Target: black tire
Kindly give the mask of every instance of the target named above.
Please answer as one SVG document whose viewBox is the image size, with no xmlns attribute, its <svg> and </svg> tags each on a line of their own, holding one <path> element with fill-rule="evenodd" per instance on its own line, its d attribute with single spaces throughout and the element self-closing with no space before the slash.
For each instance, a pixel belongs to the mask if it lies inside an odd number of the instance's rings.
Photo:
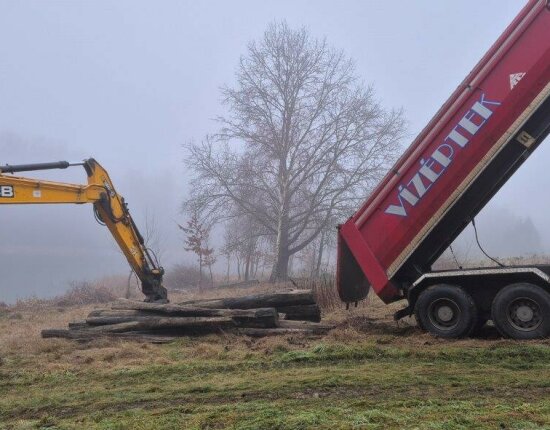
<svg viewBox="0 0 550 430">
<path fill-rule="evenodd" d="M 478 313 L 474 302 L 471 296 L 461 288 L 457 286 L 443 284 L 441 285 L 431 286 L 421 293 L 415 305 L 415 315 L 420 327 L 433 335 L 445 338 L 459 338 L 468 336 L 474 328 L 477 322 Z"/>
<path fill-rule="evenodd" d="M 518 283 L 509 285 L 502 289 L 495 297 L 492 304 L 492 319 L 497 329 L 503 336 L 521 340 L 542 338 L 550 336 L 550 294 L 541 287 L 527 283 Z"/>
</svg>

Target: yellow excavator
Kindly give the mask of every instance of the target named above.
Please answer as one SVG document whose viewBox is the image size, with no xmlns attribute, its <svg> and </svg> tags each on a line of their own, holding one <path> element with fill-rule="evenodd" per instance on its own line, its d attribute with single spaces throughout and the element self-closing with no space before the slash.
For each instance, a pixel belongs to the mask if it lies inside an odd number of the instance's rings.
<svg viewBox="0 0 550 430">
<path fill-rule="evenodd" d="M 92 204 L 95 217 L 99 223 L 107 227 L 128 261 L 129 264 L 140 280 L 141 288 L 147 302 L 168 303 L 167 292 L 162 283 L 164 272 L 153 252 L 147 248 L 145 242 L 129 212 L 123 197 L 117 193 L 106 170 L 93 159 L 87 159 L 80 163 L 70 163 L 66 161 L 23 165 L 10 165 L 0 166 L 0 204 Z M 87 174 L 89 184 L 81 185 L 55 182 L 15 176 L 13 174 L 23 172 L 56 169 L 65 169 L 73 166 L 83 166 Z"/>
</svg>

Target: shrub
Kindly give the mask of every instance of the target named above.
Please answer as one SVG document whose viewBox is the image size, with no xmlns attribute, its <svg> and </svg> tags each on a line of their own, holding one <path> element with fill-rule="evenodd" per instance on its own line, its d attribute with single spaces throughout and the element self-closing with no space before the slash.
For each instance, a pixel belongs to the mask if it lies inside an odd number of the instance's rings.
<svg viewBox="0 0 550 430">
<path fill-rule="evenodd" d="M 73 282 L 70 289 L 65 293 L 52 299 L 52 304 L 63 307 L 64 306 L 98 304 L 111 302 L 117 298 L 117 297 L 111 289 L 102 284 L 94 284 L 87 282 Z"/>
<path fill-rule="evenodd" d="M 199 282 L 201 278 L 199 270 L 196 266 L 184 264 L 177 264 L 168 270 L 164 278 L 164 283 L 165 287 L 171 290 L 186 290 L 198 288 Z M 206 286 L 210 284 L 210 280 L 203 272 L 202 279 L 202 285 Z"/>
<path fill-rule="evenodd" d="M 14 310 L 29 310 L 41 308 L 48 306 L 60 307 L 77 306 L 92 304 L 99 304 L 111 302 L 115 300 L 119 297 L 112 288 L 106 286 L 102 283 L 76 282 L 71 282 L 69 290 L 62 294 L 51 298 L 39 298 L 34 296 L 19 300 L 9 309 Z"/>
</svg>

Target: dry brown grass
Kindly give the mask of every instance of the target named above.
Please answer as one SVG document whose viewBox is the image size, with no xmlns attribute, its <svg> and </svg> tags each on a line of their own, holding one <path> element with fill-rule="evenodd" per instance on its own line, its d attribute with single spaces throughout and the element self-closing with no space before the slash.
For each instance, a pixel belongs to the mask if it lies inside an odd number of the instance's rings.
<svg viewBox="0 0 550 430">
<path fill-rule="evenodd" d="M 65 328 L 70 321 L 82 319 L 92 310 L 103 307 L 98 305 L 74 306 L 62 308 L 50 305 L 42 306 L 33 309 L 27 304 L 26 308 L 11 309 L 0 317 L 0 363 L 3 358 L 17 359 L 23 365 L 31 363 L 39 363 L 44 372 L 75 369 L 86 367 L 98 367 L 102 368 L 113 367 L 129 367 L 142 365 L 146 361 L 162 364 L 167 362 L 164 356 L 157 357 L 152 353 L 153 345 L 121 341 L 113 339 L 98 339 L 91 342 L 81 343 L 59 339 L 42 339 L 40 335 L 41 330 L 52 328 Z"/>
<path fill-rule="evenodd" d="M 152 363 L 164 364 L 172 362 L 171 356 L 155 353 L 156 346 L 126 340 L 102 339 L 87 343 L 81 343 L 58 339 L 41 339 L 40 330 L 52 328 L 64 328 L 72 321 L 84 319 L 91 310 L 108 307 L 107 303 L 84 304 L 78 305 L 68 304 L 78 302 L 85 303 L 84 298 L 73 291 L 64 296 L 50 300 L 27 299 L 19 302 L 15 305 L 0 309 L 0 358 L 9 356 L 24 360 L 32 360 L 40 357 L 45 369 L 67 369 L 82 366 L 120 367 L 137 365 L 145 360 Z M 285 336 L 261 339 L 252 339 L 226 334 L 220 334 L 197 338 L 182 339 L 180 343 L 193 346 L 186 349 L 188 354 L 200 359 L 217 359 L 229 350 L 242 352 L 243 356 L 250 350 L 268 353 L 278 350 L 288 350 L 302 348 L 311 344 L 311 340 L 294 336 Z M 294 289 L 292 284 L 261 284 L 253 288 L 195 291 L 187 293 L 173 293 L 170 300 L 175 303 L 190 300 L 217 298 L 225 296 L 238 296 Z M 337 306 L 333 300 L 328 308 L 323 308 L 324 319 L 338 324 L 350 317 L 359 317 L 365 313 L 366 307 L 362 305 L 347 312 Z M 301 287 L 314 288 L 317 293 L 327 297 L 329 293 L 322 289 L 331 284 L 316 285 L 308 284 Z M 342 332 L 348 337 L 353 328 L 336 329 L 336 333 Z"/>
<path fill-rule="evenodd" d="M 548 403 L 543 394 L 548 387 L 541 382 L 548 373 L 548 349 L 550 341 L 518 342 L 501 339 L 493 333 L 483 339 L 451 340 L 437 339 L 419 331 L 412 320 L 393 322 L 392 315 L 402 304 L 385 305 L 374 295 L 347 311 L 326 289 L 330 284 L 310 285 L 323 297 L 323 320 L 333 322 L 337 327 L 325 336 L 284 335 L 258 339 L 224 333 L 182 338 L 170 345 L 155 345 L 127 340 L 101 339 L 86 343 L 40 338 L 40 329 L 66 326 L 69 321 L 83 319 L 93 308 L 105 308 L 105 304 L 59 307 L 51 303 L 27 302 L 23 305 L 0 309 L 0 374 L 4 391 L 0 397 L 0 428 L 75 428 L 269 428 L 353 428 L 358 422 L 365 423 L 365 410 L 376 420 L 374 428 L 412 428 L 420 422 L 434 428 L 476 428 L 480 417 L 487 421 L 485 428 L 495 428 L 513 418 L 511 428 L 537 428 L 548 419 Z M 218 290 L 171 295 L 172 302 L 274 291 L 293 287 L 287 284 L 260 285 L 252 289 Z M 456 425 L 438 425 L 458 414 L 471 418 Z M 527 419 L 539 425 L 524 425 Z"/>
<path fill-rule="evenodd" d="M 92 307 L 59 308 L 39 302 L 24 301 L 24 303 L 10 308 L 1 315 L 0 322 L 0 354 L 37 354 L 57 350 L 62 350 L 66 342 L 43 340 L 40 336 L 40 330 L 48 328 L 66 326 L 70 321 L 82 318 Z"/>
<path fill-rule="evenodd" d="M 72 369 L 82 367 L 126 367 L 138 366 L 144 362 L 160 364 L 172 363 L 178 358 L 159 350 L 156 346 L 126 340 L 102 339 L 87 343 L 53 339 L 42 339 L 40 335 L 41 329 L 66 327 L 70 321 L 83 319 L 93 309 L 106 308 L 105 304 L 74 306 L 58 306 L 51 302 L 34 301 L 28 300 L 17 305 L 0 309 L 0 366 L 3 357 L 15 357 L 19 360 L 33 361 L 39 357 L 44 369 Z M 331 283 L 317 285 L 310 282 L 300 286 L 314 289 L 321 299 L 323 321 L 336 324 L 336 328 L 323 338 L 328 342 L 392 344 L 403 346 L 423 347 L 451 343 L 460 346 L 483 346 L 511 342 L 500 338 L 494 330 L 490 331 L 481 339 L 451 340 L 437 339 L 418 330 L 413 318 L 406 318 L 398 322 L 393 321 L 393 313 L 402 307 L 403 303 L 385 304 L 373 294 L 357 306 L 346 310 L 344 305 L 336 301 L 334 293 L 327 302 L 330 293 L 325 290 Z M 310 338 L 302 336 L 291 335 L 254 339 L 221 333 L 198 338 L 184 338 L 179 341 L 187 355 L 199 359 L 220 359 L 228 350 L 245 356 L 249 351 L 258 351 L 268 354 L 278 351 L 288 351 L 306 348 L 320 341 L 319 337 Z M 172 302 L 262 293 L 294 288 L 291 284 L 270 285 L 263 284 L 253 288 L 226 290 L 207 290 L 203 292 L 180 293 L 171 295 Z M 544 340 L 536 343 L 549 345 L 550 341 Z"/>
<path fill-rule="evenodd" d="M 0 356 L 5 353 L 34 354 L 56 350 L 67 352 L 75 343 L 62 340 L 41 339 L 39 334 L 42 329 L 53 328 L 64 328 L 71 321 L 84 319 L 92 309 L 106 308 L 116 295 L 102 283 L 92 286 L 73 289 L 63 296 L 48 300 L 30 299 L 19 301 L 16 305 L 0 309 Z M 339 337 L 340 331 L 345 339 L 355 330 L 359 336 L 364 336 L 364 330 L 357 330 L 356 322 L 365 319 L 372 321 L 376 320 L 390 324 L 390 328 L 396 325 L 392 320 L 393 312 L 401 307 L 398 303 L 386 307 L 373 293 L 364 301 L 346 311 L 344 305 L 339 299 L 332 279 L 326 278 L 320 281 L 300 281 L 296 283 L 262 284 L 253 287 L 218 290 L 214 288 L 184 293 L 172 293 L 170 297 L 173 303 L 191 300 L 231 297 L 288 290 L 299 288 L 312 289 L 322 309 L 323 320 L 340 325 L 331 338 Z M 197 346 L 197 352 L 199 356 L 207 351 L 218 353 L 218 345 L 212 346 L 221 340 L 215 335 L 209 342 L 204 339 Z M 278 345 L 280 340 L 270 338 L 254 342 L 260 348 L 272 349 Z M 119 341 L 101 340 L 97 345 L 101 348 Z M 250 346 L 250 341 L 245 341 L 243 346 Z M 401 324 L 414 325 L 414 322 Z M 231 335 L 224 338 L 230 339 Z"/>
</svg>

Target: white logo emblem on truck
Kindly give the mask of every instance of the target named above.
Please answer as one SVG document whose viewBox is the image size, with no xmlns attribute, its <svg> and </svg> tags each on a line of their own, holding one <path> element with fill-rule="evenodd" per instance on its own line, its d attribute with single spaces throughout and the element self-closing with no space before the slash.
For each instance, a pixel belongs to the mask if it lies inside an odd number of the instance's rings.
<svg viewBox="0 0 550 430">
<path fill-rule="evenodd" d="M 510 75 L 510 85 L 511 89 L 515 89 L 514 88 L 521 80 L 526 74 L 527 73 L 516 73 Z"/>
<path fill-rule="evenodd" d="M 408 183 L 399 185 L 397 196 L 398 203 L 390 205 L 385 209 L 385 213 L 404 217 L 408 216 L 406 204 L 414 207 L 452 163 L 459 151 L 466 146 L 492 116 L 494 107 L 500 106 L 500 102 L 487 100 L 485 94 L 482 94 L 479 100 L 475 102 L 449 134 L 433 152 L 428 159 L 421 159 L 418 171 Z"/>
</svg>

